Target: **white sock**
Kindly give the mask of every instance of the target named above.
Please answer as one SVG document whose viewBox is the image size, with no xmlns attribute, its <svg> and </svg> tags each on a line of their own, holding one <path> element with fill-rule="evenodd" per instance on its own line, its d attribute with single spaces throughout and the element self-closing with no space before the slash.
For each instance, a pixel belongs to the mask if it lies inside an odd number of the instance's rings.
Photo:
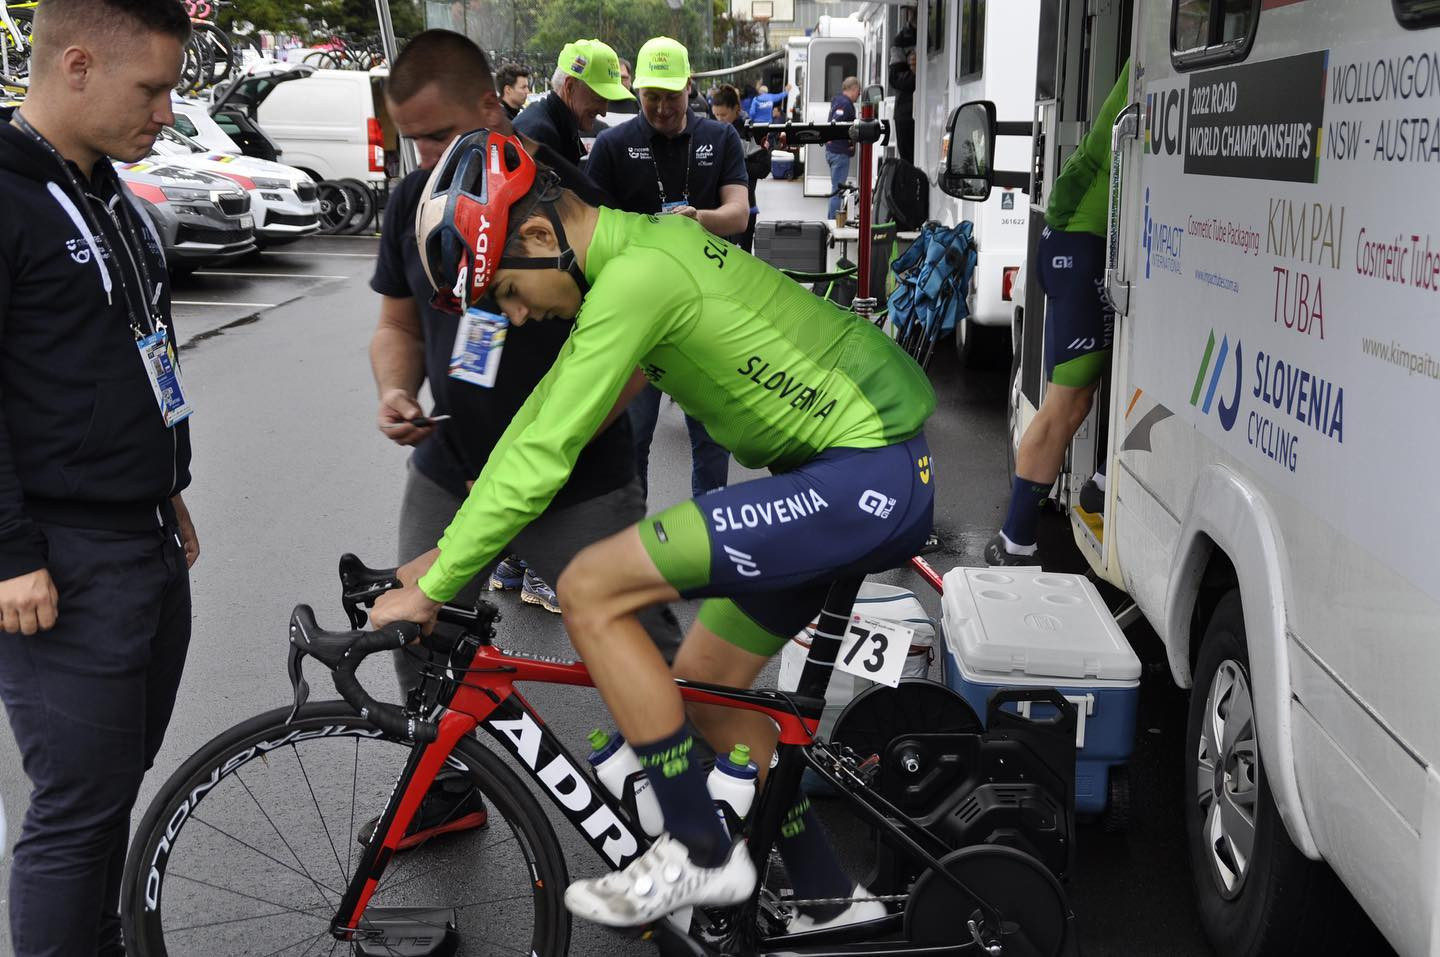
<svg viewBox="0 0 1440 957">
<path fill-rule="evenodd" d="M 1001 530 L 1000 535 L 1006 551 L 1010 554 L 1020 556 L 1030 556 L 1035 554 L 1038 549 L 1038 544 L 1022 545 L 1018 545 L 1014 543 Z"/>
<path fill-rule="evenodd" d="M 1092 476 L 1092 480 L 1100 491 L 1102 492 L 1106 491 L 1106 475 L 1102 472 L 1097 472 Z"/>
</svg>

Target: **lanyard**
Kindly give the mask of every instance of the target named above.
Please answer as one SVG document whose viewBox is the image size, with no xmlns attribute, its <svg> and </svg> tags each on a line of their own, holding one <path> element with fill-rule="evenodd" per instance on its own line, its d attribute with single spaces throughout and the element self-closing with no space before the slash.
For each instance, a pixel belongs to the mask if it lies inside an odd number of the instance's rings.
<svg viewBox="0 0 1440 957">
<path fill-rule="evenodd" d="M 683 191 L 683 205 L 690 205 L 690 174 L 693 163 L 695 144 L 694 134 L 690 131 L 685 170 L 685 175 Z M 652 139 L 650 156 L 655 174 L 662 210 L 667 205 L 667 195 L 658 164 L 655 158 L 655 143 Z"/>
<path fill-rule="evenodd" d="M 137 310 L 130 285 L 116 256 L 116 265 L 133 335 L 138 342 L 150 332 L 160 332 L 165 326 L 163 319 L 151 308 L 152 303 L 146 300 L 145 291 L 154 288 L 158 297 L 159 287 L 152 284 L 145 253 L 144 238 L 136 229 L 133 220 L 134 212 L 121 194 L 124 187 L 117 184 L 115 211 L 112 215 L 140 285 L 138 292 L 141 308 Z M 14 124 L 48 151 L 60 167 L 73 191 L 81 200 L 79 208 L 93 234 L 98 238 L 105 238 L 98 221 L 93 219 L 90 204 L 91 194 L 79 180 L 64 157 L 17 110 L 12 117 Z M 150 328 L 147 332 L 140 318 L 141 314 L 148 316 Z"/>
</svg>

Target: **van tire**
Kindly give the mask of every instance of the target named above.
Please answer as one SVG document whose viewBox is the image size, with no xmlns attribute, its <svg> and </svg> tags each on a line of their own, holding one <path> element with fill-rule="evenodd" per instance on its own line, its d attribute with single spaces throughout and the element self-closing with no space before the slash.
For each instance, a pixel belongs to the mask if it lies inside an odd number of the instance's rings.
<svg viewBox="0 0 1440 957">
<path fill-rule="evenodd" d="M 1004 347 L 1008 342 L 1009 328 L 984 326 L 974 322 L 967 316 L 957 322 L 954 332 L 956 349 L 964 368 L 974 370 L 988 370 L 1001 367 L 1004 357 Z"/>
<path fill-rule="evenodd" d="M 1292 844 L 1273 799 L 1258 748 L 1246 635 L 1239 592 L 1233 589 L 1220 599 L 1207 627 L 1195 669 L 1187 724 L 1184 808 L 1192 876 L 1201 921 L 1216 953 L 1232 957 L 1260 957 L 1330 953 L 1387 953 L 1390 949 L 1327 865 L 1309 860 Z M 1221 754 L 1221 767 L 1230 767 L 1220 788 L 1243 794 L 1247 786 L 1253 795 L 1253 849 L 1243 876 L 1228 893 L 1223 890 L 1218 862 L 1227 855 L 1211 851 L 1206 812 L 1198 798 L 1203 724 L 1218 710 L 1228 715 L 1248 703 L 1251 718 L 1237 738 L 1255 742 L 1253 763 L 1245 764 L 1249 749 L 1243 746 Z"/>
</svg>

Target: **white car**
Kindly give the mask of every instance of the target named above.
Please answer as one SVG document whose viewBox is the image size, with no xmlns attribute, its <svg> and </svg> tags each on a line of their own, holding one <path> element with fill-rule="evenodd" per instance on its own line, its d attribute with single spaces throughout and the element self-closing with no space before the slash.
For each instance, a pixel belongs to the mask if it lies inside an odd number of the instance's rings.
<svg viewBox="0 0 1440 957">
<path fill-rule="evenodd" d="M 250 194 L 257 244 L 264 246 L 281 245 L 315 233 L 320 229 L 318 187 L 304 172 L 284 165 L 234 153 L 209 150 L 201 143 L 171 128 L 165 128 L 157 139 L 152 153 L 174 164 L 222 176 L 236 183 Z"/>
</svg>

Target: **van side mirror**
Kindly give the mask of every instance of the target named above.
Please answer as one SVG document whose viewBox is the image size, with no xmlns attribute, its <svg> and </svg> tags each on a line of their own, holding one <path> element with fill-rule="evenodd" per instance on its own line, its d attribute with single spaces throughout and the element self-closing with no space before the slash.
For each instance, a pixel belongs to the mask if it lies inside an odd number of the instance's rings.
<svg viewBox="0 0 1440 957">
<path fill-rule="evenodd" d="M 1027 172 L 998 170 L 994 168 L 995 141 L 997 136 L 1031 136 L 1033 131 L 1031 122 L 997 122 L 995 105 L 991 100 L 965 102 L 951 114 L 946 132 L 944 162 L 938 177 L 938 185 L 945 194 L 969 201 L 984 202 L 994 186 L 1029 191 L 1031 175 Z"/>
<path fill-rule="evenodd" d="M 878 105 L 884 100 L 884 86 L 876 84 L 864 88 L 862 95 L 862 103 Z"/>
<path fill-rule="evenodd" d="M 941 190 L 948 195 L 970 201 L 982 202 L 987 199 L 994 184 L 994 161 L 996 126 L 995 107 L 992 101 L 972 101 L 954 109 L 948 121 L 946 152 L 938 183 Z"/>
</svg>

